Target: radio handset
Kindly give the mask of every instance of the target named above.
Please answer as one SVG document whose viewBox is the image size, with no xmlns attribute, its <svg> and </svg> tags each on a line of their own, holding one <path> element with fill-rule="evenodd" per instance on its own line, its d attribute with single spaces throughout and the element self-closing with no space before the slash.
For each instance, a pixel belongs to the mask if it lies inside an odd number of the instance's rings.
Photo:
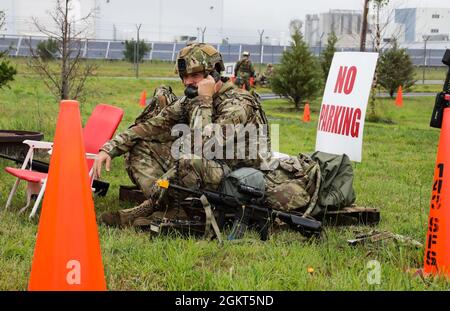
<svg viewBox="0 0 450 311">
<path fill-rule="evenodd" d="M 184 92 L 185 96 L 191 99 L 198 96 L 198 88 L 193 86 L 187 86 Z M 220 79 L 221 78 L 219 73 L 215 70 L 209 73 L 214 79 L 215 82 L 217 83 Z M 208 75 L 205 75 L 205 79 L 207 76 Z"/>
</svg>

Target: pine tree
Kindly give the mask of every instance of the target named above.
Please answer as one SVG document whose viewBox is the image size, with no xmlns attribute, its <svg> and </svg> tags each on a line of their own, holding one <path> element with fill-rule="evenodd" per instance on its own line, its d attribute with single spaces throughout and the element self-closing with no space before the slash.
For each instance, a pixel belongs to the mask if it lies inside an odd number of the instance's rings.
<svg viewBox="0 0 450 311">
<path fill-rule="evenodd" d="M 293 30 L 292 39 L 293 41 L 290 48 L 283 53 L 280 64 L 276 69 L 271 80 L 271 87 L 273 92 L 278 95 L 285 96 L 299 109 L 301 104 L 306 100 L 312 100 L 317 97 L 322 88 L 322 72 L 317 60 L 311 53 L 308 47 L 304 41 L 299 27 Z"/>
<path fill-rule="evenodd" d="M 6 52 L 0 52 L 0 89 L 4 87 L 4 86 L 8 86 L 8 83 L 14 80 L 14 76 L 17 74 L 17 70 L 11 65 L 10 64 L 8 60 L 2 60 L 2 59 L 6 54 Z"/>
<path fill-rule="evenodd" d="M 414 67 L 409 55 L 407 53 L 405 49 L 399 48 L 397 42 L 394 40 L 392 47 L 381 55 L 378 66 L 378 82 L 389 94 L 391 99 L 400 85 L 404 91 L 408 91 L 415 84 L 414 75 Z"/>
<path fill-rule="evenodd" d="M 137 61 L 140 62 L 143 60 L 145 54 L 149 52 L 151 48 L 150 47 L 150 46 L 140 39 L 138 44 L 137 45 L 135 40 L 130 40 L 132 41 L 125 41 L 125 49 L 123 53 L 124 55 L 125 60 L 129 62 L 134 63 L 136 62 L 135 55 L 135 50 L 137 53 Z"/>
<path fill-rule="evenodd" d="M 44 61 L 52 60 L 56 58 L 58 53 L 59 48 L 58 43 L 57 41 L 50 38 L 48 40 L 42 41 L 37 44 L 37 53 L 40 58 Z"/>
<path fill-rule="evenodd" d="M 27 63 L 30 69 L 37 73 L 40 79 L 54 96 L 57 100 L 74 99 L 72 100 L 83 99 L 86 94 L 86 83 L 89 77 L 94 76 L 99 65 L 96 63 L 83 61 L 84 47 L 84 42 L 90 26 L 94 22 L 95 16 L 95 9 L 89 10 L 86 15 L 77 18 L 74 12 L 74 0 L 55 0 L 53 10 L 47 12 L 47 19 L 51 21 L 50 24 L 34 17 L 32 18 L 32 22 L 35 28 L 41 33 L 51 39 L 46 43 L 40 44 L 41 48 L 34 48 L 29 39 L 27 43 L 31 57 Z M 52 62 L 48 62 L 46 56 L 51 57 L 56 56 Z M 40 54 L 47 49 L 48 55 Z M 75 28 L 75 24 L 80 25 Z"/>
<path fill-rule="evenodd" d="M 327 46 L 326 48 L 321 55 L 321 64 L 324 76 L 324 80 L 326 81 L 335 51 L 336 51 L 335 46 L 338 39 L 333 30 L 328 36 L 327 42 Z"/>
<path fill-rule="evenodd" d="M 7 56 L 8 52 L 8 50 L 0 52 L 0 89 L 4 87 L 4 86 L 8 86 L 8 83 L 14 80 L 14 76 L 17 74 L 17 70 L 11 65 L 10 64 L 8 60 L 4 59 L 3 58 Z M 5 13 L 2 11 L 0 11 L 0 30 L 2 29 L 5 23 Z"/>
</svg>

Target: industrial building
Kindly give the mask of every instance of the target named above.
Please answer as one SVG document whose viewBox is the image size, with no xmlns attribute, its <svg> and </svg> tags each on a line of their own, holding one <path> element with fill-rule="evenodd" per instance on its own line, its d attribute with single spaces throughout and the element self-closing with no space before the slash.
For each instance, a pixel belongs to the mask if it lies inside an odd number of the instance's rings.
<svg viewBox="0 0 450 311">
<path fill-rule="evenodd" d="M 450 36 L 450 8 L 404 8 L 395 10 L 395 23 L 402 25 L 404 36 L 402 41 L 407 43 L 416 42 L 427 40 L 434 41 L 448 41 Z"/>
<path fill-rule="evenodd" d="M 313 47 L 320 47 L 326 44 L 329 34 L 334 31 L 334 32 L 339 39 L 337 43 L 337 47 L 358 47 L 360 42 L 360 37 L 362 21 L 362 12 L 353 10 L 330 10 L 329 12 L 317 14 L 307 14 L 305 18 L 304 38 L 307 44 Z M 370 36 L 368 34 L 368 40 L 370 40 Z"/>
<path fill-rule="evenodd" d="M 393 12 L 385 12 L 380 23 L 381 32 L 382 48 L 389 42 L 391 38 L 396 38 L 399 43 L 406 46 L 410 46 L 411 44 L 426 41 L 433 41 L 440 42 L 445 46 L 450 37 L 450 8 L 402 8 L 400 9 L 394 9 Z M 328 36 L 333 30 L 338 38 L 337 47 L 348 48 L 355 48 L 359 47 L 362 20 L 362 11 L 340 10 L 330 10 L 329 12 L 317 14 L 308 14 L 305 18 L 305 26 L 304 33 L 305 41 L 312 47 L 320 47 L 326 44 Z M 373 44 L 375 32 L 375 17 L 373 14 L 368 17 L 368 31 L 366 41 L 366 45 L 369 49 Z"/>
</svg>

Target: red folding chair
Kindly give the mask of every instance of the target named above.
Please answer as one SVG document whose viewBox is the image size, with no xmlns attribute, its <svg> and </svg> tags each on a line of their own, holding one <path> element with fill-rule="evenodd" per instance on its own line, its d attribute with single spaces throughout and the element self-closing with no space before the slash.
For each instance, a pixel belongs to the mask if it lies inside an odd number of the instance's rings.
<svg viewBox="0 0 450 311">
<path fill-rule="evenodd" d="M 104 104 L 100 104 L 96 106 L 83 129 L 83 135 L 87 161 L 89 176 L 92 177 L 92 168 L 95 157 L 102 145 L 112 138 L 123 116 L 123 110 L 113 106 Z M 9 195 L 5 208 L 9 207 L 19 184 L 21 180 L 27 181 L 27 201 L 26 206 L 21 209 L 20 213 L 24 212 L 29 206 L 33 195 L 38 195 L 29 218 L 32 218 L 35 214 L 42 199 L 45 189 L 47 177 L 47 173 L 38 172 L 31 170 L 34 151 L 36 149 L 48 149 L 51 153 L 52 142 L 26 140 L 22 143 L 28 144 L 30 148 L 25 158 L 21 168 L 6 167 L 5 171 L 17 178 Z M 29 163 L 30 169 L 26 169 Z"/>
</svg>

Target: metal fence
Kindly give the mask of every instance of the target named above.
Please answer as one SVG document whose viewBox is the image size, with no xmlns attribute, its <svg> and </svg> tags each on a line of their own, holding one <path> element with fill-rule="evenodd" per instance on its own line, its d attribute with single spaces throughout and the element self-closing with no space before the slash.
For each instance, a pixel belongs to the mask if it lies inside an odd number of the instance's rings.
<svg viewBox="0 0 450 311">
<path fill-rule="evenodd" d="M 243 51 L 249 51 L 252 62 L 257 63 L 279 63 L 282 55 L 284 51 L 291 48 L 287 46 L 267 45 L 249 44 L 212 44 L 222 55 L 225 62 L 236 62 L 240 57 Z M 124 58 L 123 53 L 125 49 L 125 43 L 121 41 L 93 40 L 83 40 L 81 44 L 82 57 L 88 59 L 97 59 L 120 60 Z M 9 51 L 9 55 L 15 57 L 27 57 L 31 56 L 30 46 L 34 51 L 38 43 L 47 39 L 43 37 L 38 38 L 1 36 L 0 39 L 0 51 Z M 147 42 L 151 48 L 150 52 L 145 54 L 144 60 L 174 61 L 179 50 L 186 45 L 185 43 L 165 42 Z M 423 66 L 444 66 L 440 63 L 446 49 L 430 49 L 425 51 L 424 49 L 406 49 L 414 65 Z M 311 52 L 318 56 L 321 52 L 321 48 L 317 47 L 311 47 Z M 339 49 L 339 51 L 353 51 L 358 49 L 347 48 L 349 49 Z"/>
</svg>

